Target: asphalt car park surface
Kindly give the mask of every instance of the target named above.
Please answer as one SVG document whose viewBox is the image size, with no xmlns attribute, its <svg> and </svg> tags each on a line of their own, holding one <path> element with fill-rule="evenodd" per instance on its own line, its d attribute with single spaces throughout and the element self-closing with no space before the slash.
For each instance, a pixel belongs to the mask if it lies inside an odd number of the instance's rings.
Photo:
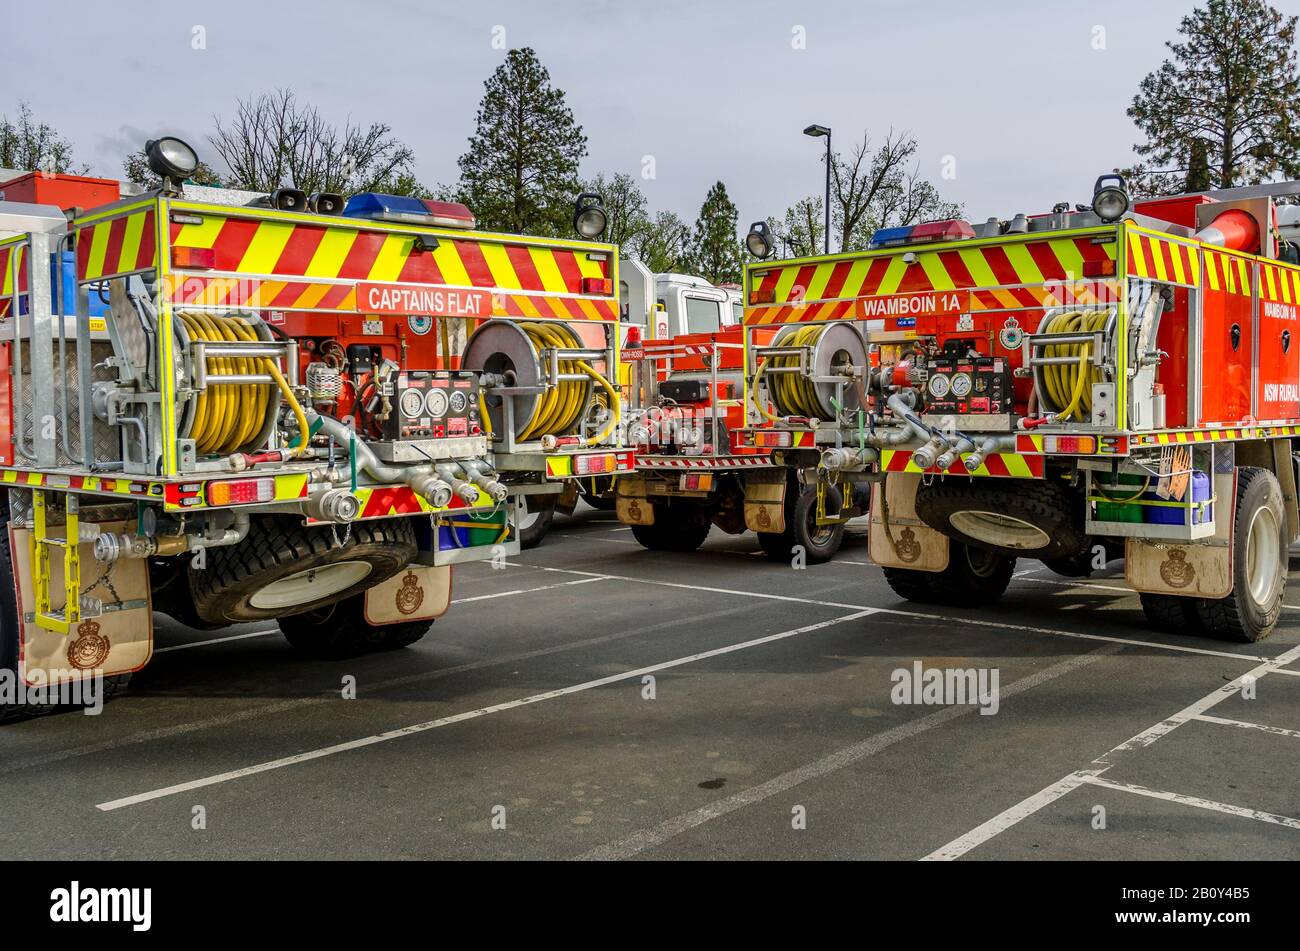
<svg viewBox="0 0 1300 951">
<path fill-rule="evenodd" d="M 1024 561 L 1001 603 L 982 610 L 936 608 L 900 601 L 866 560 L 864 527 L 855 527 L 834 562 L 800 569 L 763 558 L 753 537 L 713 534 L 697 554 L 647 553 L 609 514 L 586 509 L 557 523 L 544 545 L 495 568 L 486 562 L 456 569 L 452 608 L 425 639 L 409 649 L 337 663 L 298 658 L 269 623 L 198 633 L 158 617 L 156 659 L 101 716 L 60 715 L 0 728 L 0 858 L 1119 858 L 1300 858 L 1300 557 L 1293 556 L 1288 609 L 1272 638 L 1253 645 L 1155 633 L 1145 625 L 1136 596 L 1122 588 L 1122 563 L 1086 581 L 1065 580 Z M 998 712 L 982 715 L 978 704 L 895 704 L 894 674 L 922 666 L 998 671 Z M 341 696 L 355 677 L 356 700 Z"/>
</svg>

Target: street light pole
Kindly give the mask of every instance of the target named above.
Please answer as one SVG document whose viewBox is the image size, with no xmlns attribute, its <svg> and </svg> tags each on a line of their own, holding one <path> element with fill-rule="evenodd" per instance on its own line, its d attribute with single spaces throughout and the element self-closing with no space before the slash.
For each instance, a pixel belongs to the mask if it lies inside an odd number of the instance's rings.
<svg viewBox="0 0 1300 951">
<path fill-rule="evenodd" d="M 831 163 L 832 159 L 831 144 L 831 131 L 830 127 L 815 124 L 807 127 L 803 130 L 804 134 L 813 137 L 826 137 L 826 150 L 825 161 L 826 167 L 824 208 L 825 212 L 824 243 L 825 253 L 829 255 L 830 241 L 830 228 L 831 214 L 830 210 L 831 188 Z"/>
</svg>

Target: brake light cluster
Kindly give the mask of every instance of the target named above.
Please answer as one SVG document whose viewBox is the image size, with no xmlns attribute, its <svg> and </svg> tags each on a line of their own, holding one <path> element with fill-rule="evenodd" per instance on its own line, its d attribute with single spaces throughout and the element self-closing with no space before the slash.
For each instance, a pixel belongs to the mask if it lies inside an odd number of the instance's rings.
<svg viewBox="0 0 1300 951">
<path fill-rule="evenodd" d="M 214 506 L 220 506 L 236 504 L 248 504 L 273 501 L 275 496 L 275 478 L 249 479 L 221 481 L 210 483 L 207 488 L 208 504 Z"/>
<path fill-rule="evenodd" d="M 1087 455 L 1096 453 L 1097 449 L 1096 438 L 1090 435 L 1068 435 L 1045 435 L 1043 439 L 1044 452 L 1051 454 L 1076 454 Z"/>
<path fill-rule="evenodd" d="M 607 454 L 592 454 L 576 456 L 574 460 L 574 471 L 576 475 L 596 475 L 617 471 L 617 458 L 614 453 Z"/>
<path fill-rule="evenodd" d="M 754 434 L 754 446 L 761 448 L 787 448 L 791 446 L 791 433 L 787 431 L 761 431 Z"/>
</svg>

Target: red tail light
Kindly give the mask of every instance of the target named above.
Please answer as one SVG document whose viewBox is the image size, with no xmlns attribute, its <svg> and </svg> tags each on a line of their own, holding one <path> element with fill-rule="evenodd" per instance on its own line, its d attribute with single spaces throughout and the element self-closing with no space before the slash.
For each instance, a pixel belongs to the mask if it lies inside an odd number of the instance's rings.
<svg viewBox="0 0 1300 951">
<path fill-rule="evenodd" d="M 775 303 L 775 289 L 768 289 L 766 290 L 754 290 L 749 293 L 749 302 L 752 305 Z"/>
<path fill-rule="evenodd" d="M 1107 258 L 1099 261 L 1084 261 L 1082 270 L 1085 277 L 1107 277 L 1116 275 L 1116 260 Z"/>
<path fill-rule="evenodd" d="M 612 281 L 607 278 L 593 278 L 589 277 L 582 280 L 582 293 L 590 295 L 595 295 L 608 296 L 612 294 Z"/>
<path fill-rule="evenodd" d="M 172 266 L 176 268 L 191 269 L 212 269 L 215 265 L 215 251 L 210 248 L 182 247 L 172 247 Z"/>
</svg>

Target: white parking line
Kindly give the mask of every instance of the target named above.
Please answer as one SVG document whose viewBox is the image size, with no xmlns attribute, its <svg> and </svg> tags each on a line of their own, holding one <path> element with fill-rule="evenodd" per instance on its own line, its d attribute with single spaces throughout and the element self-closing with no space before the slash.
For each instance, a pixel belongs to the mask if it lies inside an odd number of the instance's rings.
<svg viewBox="0 0 1300 951">
<path fill-rule="evenodd" d="M 1136 639 L 1084 633 L 1004 621 L 965 617 L 956 617 L 890 608 L 880 608 L 866 605 L 802 598 L 794 596 L 688 584 L 634 576 L 615 575 L 572 569 L 533 565 L 523 565 L 541 571 L 583 575 L 601 579 L 711 593 L 758 598 L 850 610 L 871 610 L 881 614 L 934 622 L 945 625 L 986 627 L 1100 642 L 1249 661 L 1262 662 L 1271 659 L 1266 656 Z"/>
<path fill-rule="evenodd" d="M 836 618 L 714 649 L 566 687 L 553 690 L 322 748 L 98 804 L 96 808 L 106 812 L 306 762 L 536 703 L 570 695 L 774 642 L 860 619 L 876 612 L 868 609 Z"/>
<path fill-rule="evenodd" d="M 1149 746 L 1190 720 L 1198 718 L 1211 708 L 1237 693 L 1247 678 L 1259 678 L 1300 657 L 1299 646 L 1263 663 L 1191 704 L 1171 717 L 1148 728 L 1094 760 L 1088 767 L 1069 774 L 925 856 L 924 860 L 952 860 L 958 858 L 1010 828 L 1034 813 L 1108 770 L 1126 753 Z"/>
<path fill-rule="evenodd" d="M 621 860 L 658 846 L 692 829 L 749 805 L 761 802 L 809 780 L 822 777 L 870 757 L 903 741 L 957 718 L 975 713 L 979 707 L 953 705 L 941 709 L 873 736 L 742 791 L 596 848 L 577 857 L 584 860 Z M 1006 699 L 1120 651 L 1120 647 L 1107 645 L 1089 653 L 1074 657 L 1017 680 L 1000 691 L 1001 698 Z"/>
<path fill-rule="evenodd" d="M 1270 734 L 1300 738 L 1300 731 L 1293 730 L 1245 721 L 1204 715 L 1200 715 L 1195 719 L 1205 722 L 1245 729 L 1261 731 Z"/>
<path fill-rule="evenodd" d="M 154 649 L 153 654 L 159 654 L 246 639 L 265 636 L 279 633 L 279 627 L 192 642 L 188 642 Z"/>
<path fill-rule="evenodd" d="M 1083 781 L 1088 784 L 1162 800 L 1270 823 L 1300 830 L 1300 820 L 1275 814 L 1172 792 L 1152 789 L 1138 785 L 1113 781 L 1095 775 L 1086 777 Z"/>
<path fill-rule="evenodd" d="M 450 604 L 454 605 L 495 599 L 530 593 L 538 592 L 552 589 L 589 583 L 600 580 L 599 578 L 586 578 L 573 581 L 522 589 L 514 589 L 496 593 L 451 600 Z"/>
</svg>

